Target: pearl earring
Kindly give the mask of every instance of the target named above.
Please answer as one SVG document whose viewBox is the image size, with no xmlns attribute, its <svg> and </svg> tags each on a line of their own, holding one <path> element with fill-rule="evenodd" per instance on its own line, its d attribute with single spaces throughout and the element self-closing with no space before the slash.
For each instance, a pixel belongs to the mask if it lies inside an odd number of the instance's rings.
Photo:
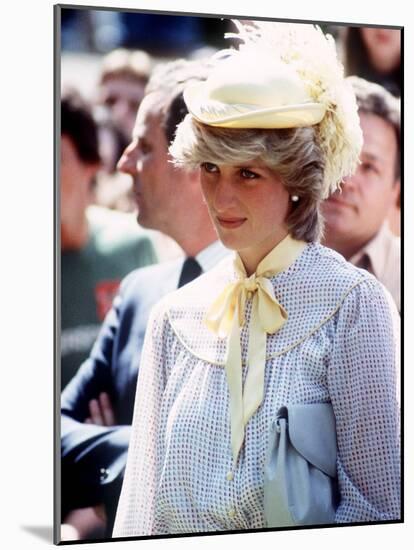
<svg viewBox="0 0 414 550">
<path fill-rule="evenodd" d="M 292 195 L 291 198 L 292 202 L 296 202 L 299 201 L 299 196 L 295 195 Z"/>
</svg>

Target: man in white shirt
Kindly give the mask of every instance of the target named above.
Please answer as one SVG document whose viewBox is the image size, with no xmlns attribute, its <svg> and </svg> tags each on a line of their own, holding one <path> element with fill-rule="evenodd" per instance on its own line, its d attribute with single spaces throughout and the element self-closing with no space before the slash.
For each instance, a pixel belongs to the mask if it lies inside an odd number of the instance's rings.
<svg viewBox="0 0 414 550">
<path fill-rule="evenodd" d="M 389 290 L 400 311 L 400 239 L 392 234 L 388 226 L 387 217 L 400 192 L 400 101 L 381 86 L 356 77 L 347 77 L 356 94 L 364 141 L 359 165 L 355 174 L 345 180 L 342 188 L 323 203 L 322 207 L 325 220 L 325 235 L 324 244 L 336 250 L 352 263 L 369 271 Z"/>
</svg>

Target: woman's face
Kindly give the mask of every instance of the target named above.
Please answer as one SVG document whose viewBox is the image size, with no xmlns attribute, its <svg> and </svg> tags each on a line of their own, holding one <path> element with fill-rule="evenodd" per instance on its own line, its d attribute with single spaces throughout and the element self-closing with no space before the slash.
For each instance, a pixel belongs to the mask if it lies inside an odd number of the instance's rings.
<svg viewBox="0 0 414 550">
<path fill-rule="evenodd" d="M 400 30 L 379 28 L 369 28 L 363 27 L 361 30 L 363 41 L 367 49 L 370 60 L 376 70 L 380 72 L 387 73 L 395 69 L 400 64 L 401 46 L 401 34 Z"/>
<path fill-rule="evenodd" d="M 244 263 L 247 270 L 253 272 L 259 263 L 288 233 L 285 222 L 290 206 L 289 194 L 278 175 L 258 160 L 249 163 L 237 166 L 231 165 L 218 165 L 207 162 L 201 165 L 201 183 L 204 196 L 212 219 L 220 239 L 226 247 L 238 251 Z"/>
</svg>

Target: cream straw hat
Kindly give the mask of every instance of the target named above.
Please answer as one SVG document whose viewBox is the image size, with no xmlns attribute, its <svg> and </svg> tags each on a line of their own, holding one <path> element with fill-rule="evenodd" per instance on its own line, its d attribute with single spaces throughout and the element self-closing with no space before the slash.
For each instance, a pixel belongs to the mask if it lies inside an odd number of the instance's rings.
<svg viewBox="0 0 414 550">
<path fill-rule="evenodd" d="M 191 115 L 198 121 L 211 126 L 230 128 L 253 128 L 274 129 L 304 127 L 317 125 L 317 139 L 325 157 L 325 176 L 324 197 L 328 196 L 338 188 L 344 177 L 354 172 L 362 145 L 362 137 L 354 92 L 344 77 L 343 68 L 337 58 L 334 40 L 330 35 L 325 36 L 319 27 L 309 24 L 276 23 L 255 21 L 243 24 L 239 21 L 233 21 L 239 32 L 225 35 L 242 41 L 238 48 L 219 51 L 212 59 L 212 69 L 206 81 L 191 85 L 184 92 L 184 99 Z"/>
<path fill-rule="evenodd" d="M 184 91 L 184 98 L 191 114 L 199 121 L 212 126 L 239 128 L 288 128 L 313 125 L 319 123 L 324 117 L 326 110 L 325 106 L 312 100 L 303 81 L 291 66 L 280 62 L 261 59 L 260 63 L 253 57 L 233 56 L 222 61 L 206 82 L 197 83 Z M 267 66 L 270 70 L 262 70 Z"/>
</svg>

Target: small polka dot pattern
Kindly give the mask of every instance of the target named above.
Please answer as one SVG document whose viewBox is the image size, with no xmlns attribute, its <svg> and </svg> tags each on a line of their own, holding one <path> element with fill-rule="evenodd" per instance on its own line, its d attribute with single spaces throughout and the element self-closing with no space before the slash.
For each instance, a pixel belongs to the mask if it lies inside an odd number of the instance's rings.
<svg viewBox="0 0 414 550">
<path fill-rule="evenodd" d="M 154 309 L 148 326 L 137 389 L 132 433 L 124 482 L 119 503 L 113 537 L 265 528 L 263 486 L 269 431 L 279 408 L 285 404 L 331 402 L 336 417 L 338 454 L 337 469 L 340 497 L 335 520 L 339 523 L 400 519 L 399 401 L 397 397 L 399 317 L 389 293 L 371 275 L 350 265 L 334 252 L 316 244 L 310 244 L 291 266 L 271 279 L 277 298 L 288 311 L 288 321 L 278 333 L 267 337 L 266 363 L 263 402 L 246 426 L 245 439 L 237 463 L 233 468 L 230 437 L 229 398 L 225 369 L 226 341 L 215 336 L 204 324 L 205 312 L 226 283 L 234 278 L 232 264 L 225 260 L 215 269 L 162 300 Z M 246 302 L 246 322 L 241 333 L 244 380 L 248 369 L 246 364 L 251 302 Z"/>
</svg>

